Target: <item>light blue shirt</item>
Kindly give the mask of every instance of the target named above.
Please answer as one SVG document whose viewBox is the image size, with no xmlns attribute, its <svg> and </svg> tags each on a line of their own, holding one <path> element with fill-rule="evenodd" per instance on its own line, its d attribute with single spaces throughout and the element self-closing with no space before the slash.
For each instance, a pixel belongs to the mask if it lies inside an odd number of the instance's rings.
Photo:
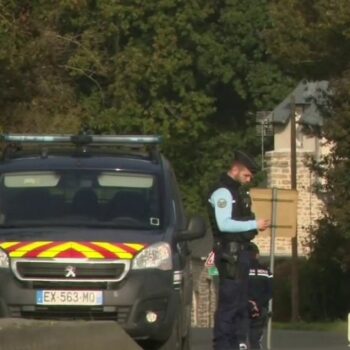
<svg viewBox="0 0 350 350">
<path fill-rule="evenodd" d="M 221 232 L 232 233 L 244 232 L 253 230 L 257 230 L 257 224 L 256 220 L 240 221 L 232 219 L 232 208 L 234 211 L 235 202 L 230 191 L 226 188 L 219 188 L 213 192 L 209 200 L 209 201 L 215 212 L 215 217 L 218 227 Z"/>
</svg>

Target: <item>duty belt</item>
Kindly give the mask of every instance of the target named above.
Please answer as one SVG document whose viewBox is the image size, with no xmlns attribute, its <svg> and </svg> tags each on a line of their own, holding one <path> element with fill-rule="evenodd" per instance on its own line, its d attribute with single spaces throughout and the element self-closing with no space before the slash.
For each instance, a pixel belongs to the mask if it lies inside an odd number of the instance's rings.
<svg viewBox="0 0 350 350">
<path fill-rule="evenodd" d="M 246 249 L 247 248 L 249 243 L 248 242 L 244 242 L 230 241 L 223 239 L 219 237 L 215 236 L 214 239 L 214 250 L 215 248 L 220 249 L 224 249 L 229 251 L 230 252 L 235 252 Z"/>
</svg>

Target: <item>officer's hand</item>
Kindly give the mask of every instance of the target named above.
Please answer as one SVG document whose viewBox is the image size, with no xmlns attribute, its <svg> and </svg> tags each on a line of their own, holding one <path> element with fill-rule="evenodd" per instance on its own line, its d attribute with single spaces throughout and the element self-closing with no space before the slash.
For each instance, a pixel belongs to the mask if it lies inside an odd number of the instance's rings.
<svg viewBox="0 0 350 350">
<path fill-rule="evenodd" d="M 267 219 L 258 219 L 257 222 L 257 226 L 259 230 L 259 231 L 263 231 L 267 229 L 270 225 L 270 221 Z"/>
<path fill-rule="evenodd" d="M 251 300 L 249 300 L 248 303 L 249 303 L 248 306 L 250 318 L 256 318 L 260 316 L 260 311 L 258 306 L 255 301 Z"/>
</svg>

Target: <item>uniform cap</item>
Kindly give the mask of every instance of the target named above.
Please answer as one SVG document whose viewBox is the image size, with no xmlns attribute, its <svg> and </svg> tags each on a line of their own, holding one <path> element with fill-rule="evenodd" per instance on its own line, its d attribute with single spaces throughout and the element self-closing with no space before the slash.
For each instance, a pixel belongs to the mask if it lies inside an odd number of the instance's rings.
<svg viewBox="0 0 350 350">
<path fill-rule="evenodd" d="M 247 154 L 241 151 L 235 151 L 234 154 L 234 161 L 237 162 L 238 162 L 245 166 L 249 171 L 254 174 L 258 172 L 259 168 L 254 159 Z"/>
</svg>

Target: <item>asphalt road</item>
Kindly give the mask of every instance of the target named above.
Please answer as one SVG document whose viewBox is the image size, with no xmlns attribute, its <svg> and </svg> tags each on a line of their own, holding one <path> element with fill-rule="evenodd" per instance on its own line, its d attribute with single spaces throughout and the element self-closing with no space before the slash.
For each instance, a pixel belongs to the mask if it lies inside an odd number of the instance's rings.
<svg viewBox="0 0 350 350">
<path fill-rule="evenodd" d="M 13 319 L 2 319 L 0 322 L 0 350 L 75 350 L 79 349 L 90 350 L 102 349 L 107 350 L 114 350 L 118 349 L 127 350 L 141 350 L 128 335 L 124 332 L 122 328 L 113 322 L 66 322 L 25 320 Z M 272 350 L 343 350 L 350 349 L 347 345 L 347 335 L 342 333 L 324 332 L 298 331 L 290 331 L 274 330 L 272 336 Z M 212 329 L 204 329 L 194 328 L 192 332 L 192 345 L 191 350 L 212 350 Z"/>
<path fill-rule="evenodd" d="M 142 350 L 126 333 L 116 322 L 106 321 L 87 322 L 83 321 L 46 321 L 4 318 L 0 320 L 0 350 L 102 350 Z"/>
<path fill-rule="evenodd" d="M 349 349 L 347 341 L 347 335 L 342 333 L 324 332 L 302 331 L 273 330 L 272 339 L 272 349 L 277 350 L 343 350 Z M 210 329 L 200 329 L 193 329 L 192 342 L 192 350 L 212 350 L 212 346 L 211 342 L 212 332 Z"/>
</svg>

